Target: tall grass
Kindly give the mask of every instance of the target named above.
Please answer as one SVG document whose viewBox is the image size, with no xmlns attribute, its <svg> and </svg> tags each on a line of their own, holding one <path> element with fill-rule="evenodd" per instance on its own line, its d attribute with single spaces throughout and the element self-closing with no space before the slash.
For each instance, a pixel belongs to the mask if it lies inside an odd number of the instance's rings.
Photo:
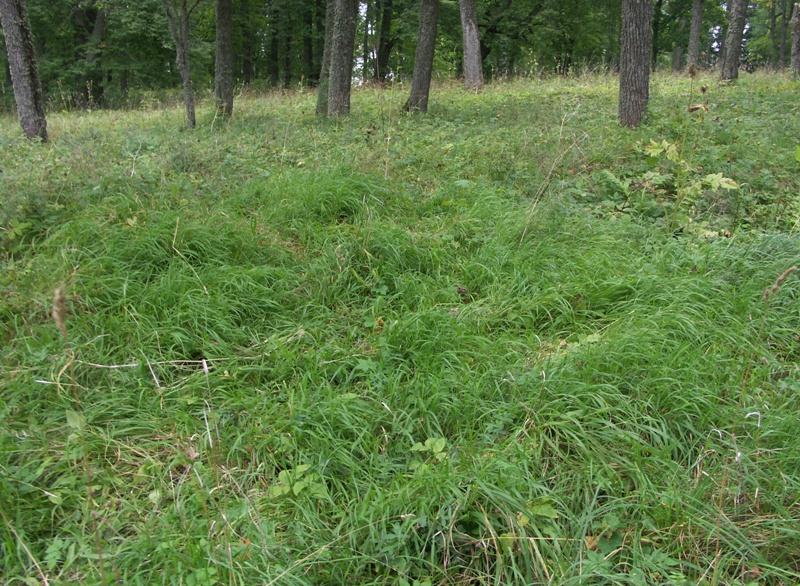
<svg viewBox="0 0 800 586">
<path fill-rule="evenodd" d="M 52 115 L 53 142 L 41 148 L 20 139 L 10 118 L 0 122 L 8 154 L 3 181 L 8 187 L 0 309 L 4 377 L 0 385 L 0 571 L 6 583 L 365 584 L 791 584 L 800 580 L 797 423 L 800 287 L 791 274 L 764 302 L 764 293 L 800 256 L 795 232 L 797 179 L 789 153 L 798 123 L 772 113 L 797 87 L 781 78 L 746 77 L 739 86 L 712 89 L 714 123 L 700 125 L 696 161 L 747 185 L 723 211 L 696 209 L 704 228 L 675 235 L 648 215 L 621 210 L 600 178 L 603 168 L 636 180 L 650 168 L 636 142 L 672 137 L 684 102 L 678 78 L 655 79 L 652 126 L 632 132 L 614 126 L 614 79 L 591 77 L 572 80 L 520 81 L 490 87 L 478 97 L 440 86 L 428 117 L 399 115 L 403 89 L 357 91 L 351 118 L 330 124 L 313 119 L 313 96 L 301 93 L 243 98 L 229 126 L 204 113 L 196 132 L 184 132 L 180 110 Z M 51 319 L 53 291 L 64 283 L 67 339 Z"/>
</svg>

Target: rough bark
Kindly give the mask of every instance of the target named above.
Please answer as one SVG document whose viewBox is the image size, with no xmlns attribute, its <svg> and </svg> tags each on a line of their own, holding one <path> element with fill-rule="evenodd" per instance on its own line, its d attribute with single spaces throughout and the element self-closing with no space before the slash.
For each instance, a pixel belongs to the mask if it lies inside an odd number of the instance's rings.
<svg viewBox="0 0 800 586">
<path fill-rule="evenodd" d="M 182 82 L 187 119 L 187 125 L 191 128 L 195 127 L 196 121 L 195 108 L 189 58 L 189 22 L 191 13 L 198 4 L 198 0 L 189 8 L 186 0 L 180 0 L 180 6 L 175 5 L 175 0 L 162 0 L 162 5 L 166 14 L 172 36 L 176 46 L 176 63 Z"/>
<path fill-rule="evenodd" d="M 2 44 L 4 60 L 3 68 L 4 70 L 5 85 L 13 90 L 13 86 L 9 64 L 9 60 L 8 53 L 6 45 L 4 41 L 0 41 L 0 44 Z M 2 26 L 0 26 L 0 31 L 2 31 Z"/>
<path fill-rule="evenodd" d="M 732 80 L 738 78 L 743 36 L 746 19 L 746 11 L 749 0 L 733 0 L 730 11 L 730 17 L 729 24 L 725 39 L 725 55 L 721 70 L 721 80 Z"/>
<path fill-rule="evenodd" d="M 30 24 L 24 0 L 0 0 L 0 20 L 4 33 L 9 66 L 17 109 L 23 131 L 29 139 L 38 138 L 47 141 L 47 126 L 43 96 L 39 79 Z"/>
<path fill-rule="evenodd" d="M 355 46 L 356 23 L 358 0 L 335 0 L 335 7 L 333 33 L 331 53 L 329 87 L 328 98 L 328 116 L 341 116 L 349 114 L 353 62 Z"/>
<path fill-rule="evenodd" d="M 795 3 L 793 11 L 792 28 L 792 45 L 791 68 L 796 75 L 800 76 L 800 3 Z"/>
<path fill-rule="evenodd" d="M 463 47 L 463 69 L 465 88 L 469 90 L 480 90 L 483 85 L 483 78 L 481 52 L 475 5 L 475 0 L 459 0 L 460 12 L 462 25 Z"/>
<path fill-rule="evenodd" d="M 419 29 L 411 91 L 407 107 L 408 112 L 427 112 L 434 58 L 439 9 L 439 0 L 421 0 Z"/>
<path fill-rule="evenodd" d="M 693 0 L 692 17 L 691 22 L 687 61 L 687 66 L 697 69 L 699 65 L 703 10 L 703 0 Z"/>
<path fill-rule="evenodd" d="M 216 43 L 215 66 L 215 90 L 216 106 L 222 117 L 229 117 L 233 114 L 234 91 L 233 72 L 234 66 L 233 43 L 233 27 L 232 0 L 216 0 Z"/>
<path fill-rule="evenodd" d="M 327 115 L 328 109 L 328 99 L 330 75 L 330 69 L 331 57 L 333 49 L 333 37 L 335 6 L 336 0 L 327 0 L 325 23 L 324 48 L 323 48 L 321 69 L 320 70 L 316 111 L 318 116 L 323 116 Z"/>
<path fill-rule="evenodd" d="M 389 69 L 388 65 L 390 56 L 397 39 L 393 36 L 391 31 L 394 12 L 393 4 L 393 0 L 383 0 L 381 9 L 381 13 L 378 48 L 376 59 L 376 72 L 375 79 L 381 82 L 385 81 Z"/>
<path fill-rule="evenodd" d="M 643 123 L 646 119 L 649 96 L 649 81 L 653 6 L 651 0 L 623 0 L 622 9 L 622 23 L 620 57 L 619 114 L 620 124 L 627 127 L 636 127 Z"/>
</svg>

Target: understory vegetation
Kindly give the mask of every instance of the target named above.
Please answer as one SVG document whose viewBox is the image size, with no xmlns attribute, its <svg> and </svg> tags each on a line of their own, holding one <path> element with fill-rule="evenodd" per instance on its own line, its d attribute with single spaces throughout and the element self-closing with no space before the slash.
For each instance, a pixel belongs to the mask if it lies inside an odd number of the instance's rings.
<svg viewBox="0 0 800 586">
<path fill-rule="evenodd" d="M 10 115 L 0 119 L 2 262 L 0 299 L 0 583 L 469 585 L 474 584 L 796 584 L 800 579 L 800 283 L 788 269 L 800 261 L 799 81 L 779 75 L 747 75 L 732 85 L 660 74 L 652 81 L 649 126 L 622 130 L 616 123 L 616 78 L 603 75 L 496 83 L 475 96 L 448 84 L 434 87 L 428 116 L 401 115 L 406 86 L 364 87 L 353 94 L 353 116 L 328 123 L 315 118 L 313 92 L 243 94 L 229 123 L 215 117 L 210 103 L 201 106 L 196 130 L 186 131 L 181 108 L 49 114 L 50 144 L 28 143 Z"/>
</svg>

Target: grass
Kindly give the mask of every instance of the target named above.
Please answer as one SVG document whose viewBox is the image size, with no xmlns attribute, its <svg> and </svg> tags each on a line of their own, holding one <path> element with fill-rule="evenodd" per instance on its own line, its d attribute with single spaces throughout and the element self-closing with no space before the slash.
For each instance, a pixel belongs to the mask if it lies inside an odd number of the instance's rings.
<svg viewBox="0 0 800 586">
<path fill-rule="evenodd" d="M 680 141 L 685 131 L 688 80 L 660 75 L 654 79 L 650 125 L 632 132 L 615 124 L 615 80 L 610 77 L 512 81 L 471 96 L 448 84 L 435 87 L 429 116 L 399 114 L 405 87 L 359 89 L 349 119 L 322 124 L 313 116 L 313 94 L 242 95 L 229 125 L 201 107 L 199 128 L 185 132 L 180 109 L 50 115 L 51 142 L 41 147 L 24 141 L 11 117 L 0 120 L 3 149 L 3 271 L 0 275 L 0 360 L 5 374 L 0 385 L 0 579 L 3 583 L 250 584 L 792 584 L 800 580 L 800 449 L 796 440 L 800 387 L 800 291 L 795 272 L 764 302 L 764 291 L 800 257 L 796 147 L 800 118 L 791 114 L 797 81 L 756 74 L 724 88 L 707 78 L 709 113 L 688 120 L 696 168 L 730 177 L 742 186 L 734 192 L 703 192 L 682 210 L 692 219 L 675 232 L 667 223 L 677 199 L 670 162 L 648 160 L 641 148 L 651 140 Z M 65 283 L 67 337 L 50 318 L 54 291 Z"/>
</svg>

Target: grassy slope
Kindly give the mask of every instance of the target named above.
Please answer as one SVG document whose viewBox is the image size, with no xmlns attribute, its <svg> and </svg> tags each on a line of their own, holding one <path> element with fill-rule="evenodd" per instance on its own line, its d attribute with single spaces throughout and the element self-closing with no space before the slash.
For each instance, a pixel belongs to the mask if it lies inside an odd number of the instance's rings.
<svg viewBox="0 0 800 586">
<path fill-rule="evenodd" d="M 800 577 L 800 449 L 798 445 L 800 288 L 794 275 L 765 304 L 763 290 L 799 258 L 796 80 L 749 76 L 730 88 L 708 81 L 709 114 L 686 121 L 689 80 L 661 76 L 654 81 L 651 124 L 635 132 L 616 128 L 614 78 L 515 82 L 492 86 L 477 97 L 446 86 L 435 90 L 430 116 L 398 115 L 405 90 L 359 90 L 349 120 L 321 125 L 313 116 L 313 95 L 297 94 L 242 98 L 230 126 L 201 110 L 201 127 L 183 132 L 181 110 L 51 115 L 52 143 L 42 147 L 23 142 L 12 119 L 1 119 L 4 259 L 0 288 L 0 418 L 0 574 L 8 584 L 46 576 L 51 583 L 121 579 L 130 584 L 390 584 L 545 583 L 672 584 L 795 583 Z M 666 227 L 673 180 L 652 186 L 647 172 L 672 173 L 667 161 L 648 162 L 640 150 L 650 139 L 680 141 L 687 129 L 697 148 L 691 164 L 743 183 L 740 191 L 705 194 L 694 202 L 695 222 L 674 236 Z M 53 289 L 66 281 L 69 340 L 64 342 L 50 318 Z"/>
</svg>

